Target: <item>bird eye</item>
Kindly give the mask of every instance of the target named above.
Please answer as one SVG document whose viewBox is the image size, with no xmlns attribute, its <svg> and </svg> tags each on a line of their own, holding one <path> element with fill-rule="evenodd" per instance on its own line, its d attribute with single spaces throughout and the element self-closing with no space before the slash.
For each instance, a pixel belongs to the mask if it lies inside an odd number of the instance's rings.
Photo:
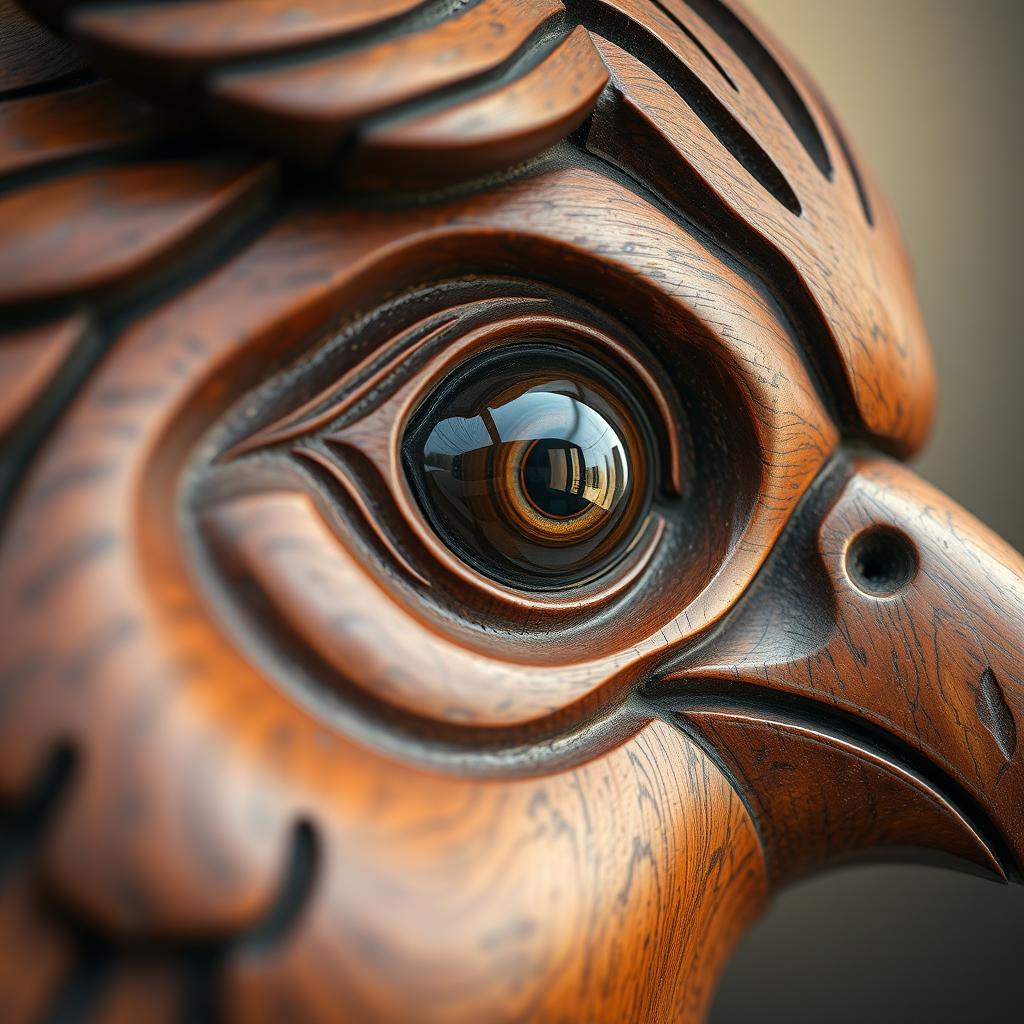
<svg viewBox="0 0 1024 1024">
<path fill-rule="evenodd" d="M 521 344 L 472 359 L 439 385 L 413 418 L 403 448 L 406 471 L 425 516 L 447 545 L 466 562 L 501 583 L 523 589 L 555 589 L 589 582 L 610 569 L 629 549 L 645 517 L 652 491 L 650 433 L 640 406 L 619 379 L 594 359 L 554 346 Z"/>
</svg>

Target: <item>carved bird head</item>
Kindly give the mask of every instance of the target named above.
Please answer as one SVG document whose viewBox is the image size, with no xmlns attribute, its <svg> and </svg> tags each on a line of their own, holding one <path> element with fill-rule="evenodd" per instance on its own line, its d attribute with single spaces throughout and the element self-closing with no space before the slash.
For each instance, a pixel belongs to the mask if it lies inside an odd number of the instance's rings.
<svg viewBox="0 0 1024 1024">
<path fill-rule="evenodd" d="M 0 537 L 0 789 L 7 799 L 9 869 L 0 912 L 21 923 L 0 940 L 25 1019 L 90 985 L 88 1009 L 294 1020 L 656 1020 L 700 1017 L 725 954 L 773 888 L 826 865 L 862 856 L 941 857 L 1000 879 L 1017 878 L 1024 853 L 1024 776 L 1017 758 L 1024 568 L 1018 555 L 898 462 L 923 444 L 933 413 L 933 366 L 894 217 L 814 86 L 747 15 L 716 0 L 481 0 L 477 3 L 240 0 L 108 5 L 41 0 L 25 4 L 81 50 L 15 21 L 34 54 L 0 112 L 0 294 L 6 459 Z M 119 85 L 84 71 L 78 51 Z"/>
</svg>

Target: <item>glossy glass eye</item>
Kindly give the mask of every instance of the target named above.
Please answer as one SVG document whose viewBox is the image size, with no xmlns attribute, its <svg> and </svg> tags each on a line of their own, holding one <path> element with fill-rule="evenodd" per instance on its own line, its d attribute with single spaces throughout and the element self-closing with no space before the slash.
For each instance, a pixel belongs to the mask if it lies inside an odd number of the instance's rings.
<svg viewBox="0 0 1024 1024">
<path fill-rule="evenodd" d="M 482 356 L 457 371 L 437 389 L 415 416 L 404 447 L 406 469 L 418 499 L 433 528 L 461 558 L 501 583 L 527 589 L 553 589 L 586 582 L 606 571 L 627 551 L 643 519 L 651 494 L 649 432 L 639 407 L 603 366 L 577 353 L 555 347 L 522 344 Z"/>
</svg>

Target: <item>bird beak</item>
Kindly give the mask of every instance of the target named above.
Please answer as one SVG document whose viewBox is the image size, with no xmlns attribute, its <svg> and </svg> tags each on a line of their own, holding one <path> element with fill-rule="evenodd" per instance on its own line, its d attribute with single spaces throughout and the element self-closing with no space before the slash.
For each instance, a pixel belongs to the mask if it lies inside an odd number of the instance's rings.
<svg viewBox="0 0 1024 1024">
<path fill-rule="evenodd" d="M 1024 559 L 956 504 L 899 464 L 876 458 L 839 456 L 818 480 L 745 598 L 715 630 L 653 687 L 650 697 L 665 714 L 682 725 L 730 774 L 760 830 L 773 881 L 780 882 L 855 856 L 929 852 L 1003 879 L 1019 876 L 1024 858 L 1024 776 L 1017 749 L 1024 708 L 1022 629 L 1024 622 Z"/>
</svg>

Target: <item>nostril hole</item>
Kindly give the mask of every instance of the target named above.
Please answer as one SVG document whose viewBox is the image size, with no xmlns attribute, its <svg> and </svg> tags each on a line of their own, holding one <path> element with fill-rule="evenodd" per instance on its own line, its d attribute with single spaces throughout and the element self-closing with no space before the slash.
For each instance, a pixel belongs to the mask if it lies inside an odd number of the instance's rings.
<svg viewBox="0 0 1024 1024">
<path fill-rule="evenodd" d="M 908 583 L 916 573 L 918 562 L 916 549 L 908 537 L 900 531 L 888 526 L 874 526 L 858 534 L 849 546 L 846 559 L 846 570 L 851 581 L 862 591 L 873 596 L 891 596 Z"/>
</svg>

